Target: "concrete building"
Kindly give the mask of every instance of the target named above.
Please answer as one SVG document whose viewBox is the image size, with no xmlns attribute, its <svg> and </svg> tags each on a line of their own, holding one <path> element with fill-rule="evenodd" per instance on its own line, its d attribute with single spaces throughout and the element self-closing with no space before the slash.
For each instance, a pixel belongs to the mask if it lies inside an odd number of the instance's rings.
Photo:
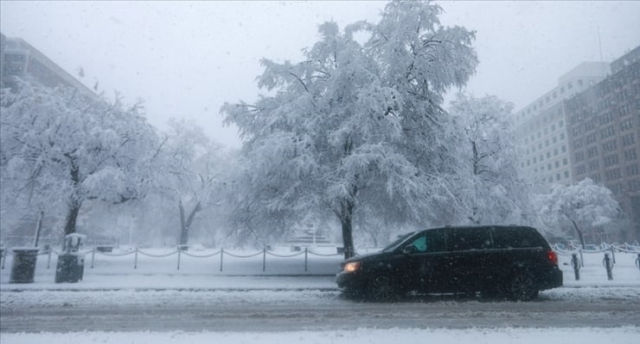
<svg viewBox="0 0 640 344">
<path fill-rule="evenodd" d="M 84 95 L 90 97 L 96 97 L 96 94 L 47 57 L 35 48 L 21 38 L 12 38 L 0 33 L 0 47 L 1 85 L 10 86 L 12 77 L 19 77 L 25 80 L 50 87 L 62 86 L 73 87 L 77 89 Z"/>
<path fill-rule="evenodd" d="M 515 114 L 515 120 L 518 143 L 521 170 L 526 178 L 533 183 L 537 190 L 545 192 L 552 183 L 560 183 L 568 185 L 575 181 L 571 168 L 571 156 L 568 141 L 566 112 L 564 100 L 574 96 L 604 79 L 609 72 L 609 64 L 597 62 L 584 62 L 559 78 L 557 86 L 541 96 Z"/>
<path fill-rule="evenodd" d="M 640 238 L 640 46 L 612 63 L 612 75 L 585 91 L 565 101 L 569 147 L 572 157 L 572 174 L 575 182 L 588 178 L 610 189 L 626 214 L 636 227 L 626 235 L 626 239 Z"/>
</svg>

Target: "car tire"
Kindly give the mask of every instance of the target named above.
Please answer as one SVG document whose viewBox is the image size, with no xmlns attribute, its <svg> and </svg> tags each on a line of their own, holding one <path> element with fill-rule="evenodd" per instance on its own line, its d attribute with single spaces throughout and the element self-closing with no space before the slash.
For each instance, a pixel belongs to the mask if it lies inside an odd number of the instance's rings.
<svg viewBox="0 0 640 344">
<path fill-rule="evenodd" d="M 529 301 L 533 300 L 538 297 L 539 291 L 535 283 L 533 275 L 527 272 L 522 272 L 517 274 L 512 278 L 508 287 L 508 293 L 511 300 L 516 301 Z"/>
<path fill-rule="evenodd" d="M 390 277 L 382 275 L 373 277 L 368 284 L 368 298 L 373 301 L 392 301 L 396 300 L 399 296 L 399 291 L 397 287 Z"/>
</svg>

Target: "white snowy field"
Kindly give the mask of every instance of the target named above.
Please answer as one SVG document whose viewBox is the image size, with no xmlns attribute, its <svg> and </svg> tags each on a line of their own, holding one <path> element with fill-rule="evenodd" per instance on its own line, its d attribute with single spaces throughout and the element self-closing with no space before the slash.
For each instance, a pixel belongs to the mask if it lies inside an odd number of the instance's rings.
<svg viewBox="0 0 640 344">
<path fill-rule="evenodd" d="M 353 329 L 353 331 L 334 331 L 312 332 L 305 331 L 276 333 L 202 332 L 191 333 L 185 332 L 156 333 L 146 332 L 121 333 L 113 332 L 86 332 L 61 334 L 53 333 L 22 334 L 2 334 L 2 344 L 72 344 L 159 344 L 178 343 L 201 344 L 222 343 L 245 344 L 274 344 L 293 343 L 316 344 L 341 343 L 352 344 L 391 343 L 446 343 L 503 344 L 518 343 L 527 344 L 575 342 L 581 344 L 600 344 L 604 343 L 635 344 L 640 337 L 640 327 L 622 327 L 620 328 L 587 328 L 541 329 L 508 328 L 504 329 L 471 329 L 459 330 L 437 329 Z"/>
</svg>

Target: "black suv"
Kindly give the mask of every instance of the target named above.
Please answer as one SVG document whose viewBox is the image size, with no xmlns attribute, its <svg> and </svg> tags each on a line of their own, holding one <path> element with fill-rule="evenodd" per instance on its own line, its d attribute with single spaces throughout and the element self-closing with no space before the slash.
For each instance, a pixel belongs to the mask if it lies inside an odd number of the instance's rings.
<svg viewBox="0 0 640 344">
<path fill-rule="evenodd" d="M 475 227 L 453 227 L 435 228 L 406 234 L 378 253 L 354 257 L 344 261 L 335 281 L 347 296 L 361 296 L 375 300 L 390 300 L 412 291 L 423 293 L 479 293 L 491 297 L 506 297 L 513 300 L 525 301 L 536 299 L 539 291 L 562 286 L 563 280 L 562 273 L 558 266 L 557 255 L 538 231 L 532 227 L 514 226 L 479 226 Z"/>
</svg>

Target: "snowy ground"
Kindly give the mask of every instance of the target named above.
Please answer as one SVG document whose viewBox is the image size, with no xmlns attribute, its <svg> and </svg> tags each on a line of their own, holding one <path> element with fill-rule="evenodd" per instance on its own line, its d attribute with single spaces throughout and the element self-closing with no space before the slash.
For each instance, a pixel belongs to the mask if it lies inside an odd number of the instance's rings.
<svg viewBox="0 0 640 344">
<path fill-rule="evenodd" d="M 295 343 L 316 344 L 339 343 L 357 344 L 384 343 L 445 343 L 449 344 L 460 343 L 490 344 L 531 343 L 559 343 L 569 341 L 582 344 L 598 343 L 636 344 L 640 335 L 640 327 L 623 327 L 602 329 L 592 328 L 574 329 L 523 329 L 519 328 L 501 329 L 478 329 L 458 330 L 436 329 L 431 330 L 409 329 L 391 329 L 387 330 L 369 329 L 355 329 L 351 331 L 300 332 L 266 333 L 209 332 L 187 333 L 182 332 L 164 333 L 135 332 L 130 333 L 97 332 L 65 334 L 2 334 L 3 344 L 39 344 L 43 343 L 54 344 L 82 343 L 119 344 L 158 344 L 179 343 L 200 344 L 223 343 L 246 344 L 272 344 Z"/>
<path fill-rule="evenodd" d="M 342 257 L 326 252 L 327 256 L 307 256 L 306 264 L 304 255 L 287 258 L 267 256 L 265 262 L 262 254 L 249 258 L 224 257 L 224 266 L 221 272 L 219 255 L 201 258 L 182 255 L 178 271 L 176 255 L 160 258 L 139 255 L 134 269 L 134 256 L 129 254 L 121 256 L 87 255 L 84 281 L 72 284 L 53 284 L 55 269 L 55 254 L 50 263 L 47 256 L 39 256 L 34 284 L 8 284 L 12 261 L 10 255 L 0 275 L 0 308 L 53 309 L 74 303 L 96 308 L 125 300 L 130 306 L 158 303 L 173 305 L 202 303 L 225 304 L 260 301 L 275 306 L 289 302 L 309 302 L 329 307 L 342 304 L 335 299 L 338 292 L 332 277 Z M 640 326 L 556 327 L 524 328 L 499 326 L 493 327 L 456 329 L 434 328 L 369 328 L 355 327 L 351 330 L 340 329 L 325 331 L 299 331 L 293 326 L 285 332 L 260 331 L 242 332 L 197 331 L 131 332 L 23 333 L 0 333 L 2 344 L 39 343 L 155 343 L 261 343 L 385 343 L 393 341 L 422 341 L 426 339 L 448 343 L 535 343 L 543 342 L 557 343 L 569 339 L 581 344 L 609 342 L 624 343 L 636 343 L 640 337 Z M 626 254 L 618 253 L 612 281 L 607 279 L 606 271 L 602 264 L 604 254 L 584 254 L 585 267 L 581 269 L 581 280 L 575 281 L 569 256 L 560 256 L 561 267 L 564 272 L 565 287 L 541 293 L 543 307 L 548 302 L 590 303 L 596 302 L 605 306 L 610 298 L 618 303 L 637 303 L 640 298 L 640 269 L 634 264 L 638 254 Z M 207 256 L 210 252 L 191 252 L 192 255 Z M 162 255 L 160 251 L 153 251 L 153 255 Z"/>
</svg>

